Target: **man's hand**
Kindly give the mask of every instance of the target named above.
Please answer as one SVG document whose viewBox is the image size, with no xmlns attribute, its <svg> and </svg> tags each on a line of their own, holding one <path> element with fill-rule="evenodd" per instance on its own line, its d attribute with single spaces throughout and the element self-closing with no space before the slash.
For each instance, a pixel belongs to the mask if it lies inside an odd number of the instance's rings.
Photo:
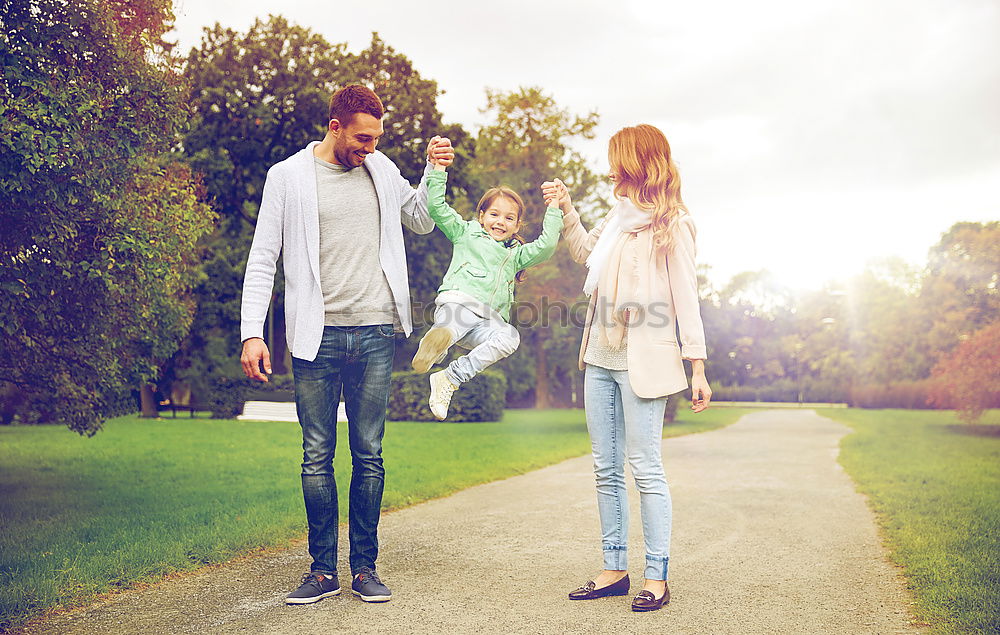
<svg viewBox="0 0 1000 635">
<path fill-rule="evenodd" d="M 541 187 L 546 205 L 559 208 L 563 211 L 564 215 L 568 213 L 572 210 L 572 204 L 568 190 L 563 182 L 559 178 L 552 181 L 544 182 Z"/>
<path fill-rule="evenodd" d="M 427 156 L 429 161 L 436 167 L 446 168 L 452 164 L 454 160 L 454 150 L 448 137 L 441 137 L 436 135 L 430 140 L 427 150 Z"/>
<path fill-rule="evenodd" d="M 244 372 L 247 377 L 264 382 L 268 382 L 268 377 L 263 373 L 268 375 L 272 373 L 269 351 L 263 339 L 259 338 L 249 338 L 243 344 L 243 348 L 241 358 L 241 362 Z M 260 372 L 261 362 L 263 362 L 264 373 Z"/>
</svg>

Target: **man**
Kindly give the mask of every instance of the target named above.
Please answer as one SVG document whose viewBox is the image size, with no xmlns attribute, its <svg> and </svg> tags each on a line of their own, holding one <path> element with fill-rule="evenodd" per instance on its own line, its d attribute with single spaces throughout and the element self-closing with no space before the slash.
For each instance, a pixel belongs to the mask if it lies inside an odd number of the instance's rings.
<svg viewBox="0 0 1000 635">
<path fill-rule="evenodd" d="M 278 256 L 281 251 L 285 278 L 286 337 L 292 356 L 297 411 L 303 435 L 302 484 L 306 509 L 311 567 L 299 587 L 285 598 L 288 604 L 307 604 L 341 593 L 337 575 L 338 501 L 333 467 L 338 406 L 343 389 L 352 459 L 349 508 L 350 562 L 353 592 L 367 602 L 389 601 L 391 592 L 374 571 L 378 548 L 377 532 L 384 482 L 381 448 L 396 332 L 412 332 L 406 262 L 400 222 L 418 233 L 429 233 L 435 225 L 426 212 L 426 188 L 413 189 L 390 159 L 374 149 L 383 133 L 383 105 L 376 94 L 362 85 L 348 85 L 331 97 L 327 132 L 322 142 L 314 142 L 268 170 L 244 281 L 241 328 L 243 369 L 247 376 L 264 382 L 271 371 L 269 352 L 262 338 Z M 428 158 L 449 165 L 454 157 L 449 140 L 435 137 L 428 146 Z"/>
</svg>

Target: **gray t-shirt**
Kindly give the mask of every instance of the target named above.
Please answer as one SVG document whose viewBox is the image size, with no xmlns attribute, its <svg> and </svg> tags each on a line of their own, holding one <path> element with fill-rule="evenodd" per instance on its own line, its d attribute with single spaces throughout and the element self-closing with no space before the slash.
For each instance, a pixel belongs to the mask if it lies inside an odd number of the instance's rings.
<svg viewBox="0 0 1000 635">
<path fill-rule="evenodd" d="M 320 242 L 320 282 L 325 304 L 325 325 L 340 326 L 357 326 L 381 324 L 399 324 L 391 291 L 379 260 L 380 236 L 380 210 L 374 184 L 368 170 L 361 166 L 352 170 L 314 157 L 316 165 Z"/>
</svg>

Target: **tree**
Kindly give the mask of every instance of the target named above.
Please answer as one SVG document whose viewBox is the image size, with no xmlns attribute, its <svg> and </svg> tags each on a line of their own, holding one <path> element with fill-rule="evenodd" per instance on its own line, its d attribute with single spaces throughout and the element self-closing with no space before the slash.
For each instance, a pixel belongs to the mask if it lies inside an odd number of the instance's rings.
<svg viewBox="0 0 1000 635">
<path fill-rule="evenodd" d="M 802 364 L 801 382 L 819 383 L 826 386 L 825 397 L 804 399 L 810 401 L 843 401 L 857 375 L 857 363 L 850 345 L 852 320 L 845 290 L 837 285 L 828 284 L 818 291 L 803 294 L 796 302 L 791 326 L 801 346 L 798 350 L 796 360 Z"/>
<path fill-rule="evenodd" d="M 947 353 L 957 346 L 961 340 L 989 324 L 1000 312 L 1000 221 L 982 223 L 962 222 L 954 224 L 930 250 L 927 270 L 920 293 L 921 310 L 930 321 L 926 338 L 931 354 Z"/>
<path fill-rule="evenodd" d="M 0 92 L 0 143 L 3 149 L 0 169 L 0 312 L 4 317 L 0 341 L 0 391 L 18 393 L 17 415 L 24 421 L 59 421 L 82 433 L 95 433 L 104 418 L 128 404 L 130 388 L 155 379 L 161 362 L 172 353 L 190 321 L 191 306 L 186 295 L 193 278 L 194 243 L 212 223 L 212 214 L 199 200 L 199 186 L 186 168 L 158 160 L 175 141 L 186 118 L 181 81 L 161 37 L 172 21 L 169 1 L 36 0 L 2 3 L 0 54 L 4 71 Z"/>
<path fill-rule="evenodd" d="M 746 385 L 761 386 L 786 377 L 795 377 L 801 367 L 792 328 L 792 314 L 793 298 L 788 290 L 775 283 L 771 275 L 765 271 L 737 273 L 720 291 L 711 293 L 707 301 L 702 302 L 703 321 L 710 345 L 708 362 L 713 380 L 725 385 Z"/>
<path fill-rule="evenodd" d="M 574 139 L 592 139 L 599 119 L 595 112 L 580 117 L 558 106 L 555 100 L 539 88 L 531 87 L 509 92 L 487 90 L 487 104 L 483 111 L 492 116 L 492 122 L 480 130 L 477 137 L 472 177 L 481 191 L 498 184 L 508 185 L 525 199 L 527 215 L 523 233 L 529 241 L 540 233 L 542 212 L 546 208 L 539 189 L 543 181 L 558 177 L 567 183 L 576 206 L 585 213 L 598 207 L 599 181 L 582 156 L 569 146 Z M 564 320 L 556 320 L 531 323 L 517 356 L 521 361 L 510 358 L 502 364 L 509 375 L 510 394 L 525 384 L 522 372 L 515 372 L 526 358 L 533 361 L 535 407 L 550 407 L 554 387 L 572 391 L 577 373 L 576 362 L 581 333 L 580 328 Z M 530 270 L 524 283 L 518 285 L 516 299 L 519 306 L 535 308 L 534 314 L 541 317 L 544 309 L 560 302 L 571 303 L 582 297 L 584 269 L 571 261 L 567 249 L 558 249 L 552 259 Z"/>
<path fill-rule="evenodd" d="M 965 339 L 949 356 L 942 359 L 933 369 L 930 401 L 939 408 L 956 408 L 959 418 L 970 423 L 976 421 L 986 409 L 1000 407 L 1000 321 L 996 321 Z"/>
<path fill-rule="evenodd" d="M 325 133 L 330 93 L 354 76 L 344 44 L 332 45 L 321 36 L 274 15 L 265 21 L 259 19 L 244 33 L 216 25 L 205 29 L 202 42 L 188 53 L 183 73 L 190 84 L 191 127 L 181 143 L 181 155 L 197 171 L 202 173 L 213 207 L 222 218 L 216 230 L 204 241 L 205 254 L 200 281 L 195 290 L 197 309 L 191 331 L 170 363 L 164 381 L 189 383 L 195 395 L 206 395 L 215 377 L 240 373 L 238 362 L 241 284 L 267 170 Z M 279 334 L 273 357 L 277 372 L 285 372 L 281 311 L 279 306 L 268 326 Z M 274 290 L 279 298 L 282 282 L 280 275 Z"/>
<path fill-rule="evenodd" d="M 340 85 L 354 77 L 345 44 L 332 44 L 306 28 L 292 24 L 280 16 L 272 16 L 266 21 L 257 19 L 245 34 L 217 25 L 205 29 L 202 42 L 188 54 L 184 73 L 191 86 L 191 105 L 194 118 L 193 125 L 183 141 L 184 153 L 192 167 L 203 174 L 215 208 L 223 218 L 222 230 L 230 236 L 252 233 L 266 173 L 270 166 L 288 157 L 313 140 L 322 138 L 326 128 L 329 95 Z"/>
<path fill-rule="evenodd" d="M 857 362 L 857 382 L 884 385 L 894 382 L 926 378 L 933 363 L 926 350 L 928 322 L 920 308 L 911 278 L 885 275 L 885 267 L 871 265 L 848 284 L 847 293 L 850 303 L 850 348 Z"/>
</svg>

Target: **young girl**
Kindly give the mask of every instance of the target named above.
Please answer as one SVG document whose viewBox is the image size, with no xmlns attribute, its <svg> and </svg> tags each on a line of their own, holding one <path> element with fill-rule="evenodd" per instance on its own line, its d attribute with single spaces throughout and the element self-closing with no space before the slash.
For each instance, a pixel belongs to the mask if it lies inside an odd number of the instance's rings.
<svg viewBox="0 0 1000 635">
<path fill-rule="evenodd" d="M 514 284 L 528 267 L 544 262 L 554 253 L 562 226 L 562 211 L 550 206 L 544 216 L 542 233 L 534 242 L 526 243 L 518 234 L 523 219 L 524 203 L 517 193 L 506 187 L 493 187 L 485 193 L 477 206 L 477 221 L 466 221 L 445 202 L 446 164 L 434 160 L 434 171 L 425 176 L 428 193 L 428 212 L 436 224 L 454 245 L 452 260 L 438 291 L 433 326 L 422 339 L 412 362 L 415 371 L 426 372 L 433 364 L 442 362 L 453 343 L 470 351 L 452 362 L 445 369 L 430 375 L 430 409 L 437 419 L 445 420 L 452 395 L 458 387 L 494 363 L 513 353 L 519 345 L 519 333 L 508 322 L 514 294 Z"/>
<path fill-rule="evenodd" d="M 661 457 L 662 422 L 667 397 L 688 387 L 683 358 L 691 361 L 692 410 L 699 412 L 709 406 L 711 392 L 704 369 L 706 346 L 699 306 L 695 260 L 695 225 L 680 196 L 680 178 L 665 135 L 656 127 L 644 124 L 619 130 L 609 141 L 608 155 L 617 203 L 601 222 L 588 233 L 584 228 L 561 181 L 542 184 L 547 203 L 563 208 L 567 244 L 574 259 L 589 268 L 583 291 L 591 298 L 580 351 L 580 368 L 585 371 L 585 412 L 592 445 L 602 540 L 604 571 L 568 596 L 572 600 L 586 600 L 629 593 L 627 565 L 629 523 L 624 464 L 628 461 L 639 493 L 645 551 L 644 586 L 632 602 L 632 611 L 656 611 L 670 600 L 667 578 L 672 520 L 672 504 Z"/>
</svg>

